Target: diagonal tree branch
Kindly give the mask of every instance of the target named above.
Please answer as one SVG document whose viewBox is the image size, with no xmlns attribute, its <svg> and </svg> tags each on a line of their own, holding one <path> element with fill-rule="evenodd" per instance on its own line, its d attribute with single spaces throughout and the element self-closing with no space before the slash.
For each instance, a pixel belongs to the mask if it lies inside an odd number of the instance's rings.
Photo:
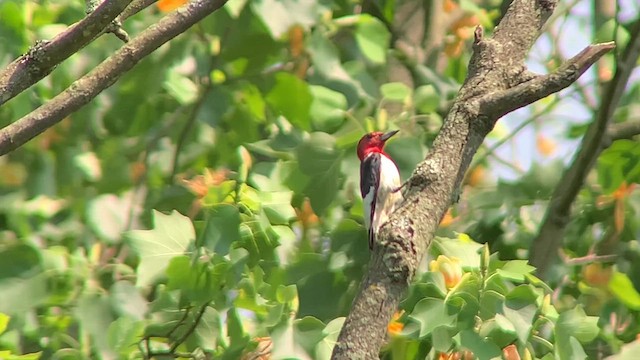
<svg viewBox="0 0 640 360">
<path fill-rule="evenodd" d="M 629 139 L 635 136 L 640 134 L 640 120 L 634 120 L 621 123 L 616 123 L 609 126 L 607 133 L 608 142 L 612 142 L 616 140 L 625 139 Z"/>
<path fill-rule="evenodd" d="M 557 70 L 551 74 L 537 77 L 513 87 L 499 92 L 488 94 L 480 99 L 480 106 L 481 112 L 485 113 L 488 111 L 495 112 L 494 116 L 500 117 L 529 104 L 531 98 L 541 99 L 566 88 L 574 82 L 603 55 L 615 48 L 615 42 L 609 42 L 598 44 L 590 45 L 578 54 L 569 60 Z"/>
<path fill-rule="evenodd" d="M 141 60 L 162 45 L 183 32 L 225 4 L 227 0 L 199 0 L 191 2 L 188 6 L 165 17 L 132 40 L 99 65 L 95 69 L 72 84 L 64 91 L 34 111 L 13 123 L 0 130 L 0 156 L 15 149 L 85 105 L 101 92 L 113 84 L 119 77 L 132 68 Z"/>
<path fill-rule="evenodd" d="M 65 31 L 59 34 L 53 40 L 38 43 L 31 48 L 28 53 L 15 60 L 0 72 L 0 106 L 46 76 L 60 63 L 87 45 L 107 27 L 129 4 L 132 0 L 105 0 L 101 5 L 83 19 Z"/>
<path fill-rule="evenodd" d="M 527 86 L 525 82 L 536 78 L 527 71 L 524 61 L 540 30 L 558 2 L 554 0 L 514 0 L 491 38 L 482 38 L 481 28 L 476 29 L 476 39 L 467 77 L 426 159 L 419 164 L 408 181 L 404 193 L 404 201 L 382 228 L 377 237 L 369 267 L 340 334 L 333 353 L 333 359 L 377 359 L 379 350 L 384 341 L 388 323 L 407 289 L 432 239 L 442 217 L 455 198 L 464 174 L 477 150 L 505 109 L 488 101 L 493 94 L 510 95 L 503 92 L 524 83 L 518 90 L 528 95 L 516 96 L 521 102 L 521 106 L 534 102 L 547 95 L 546 91 L 534 91 L 528 86 L 537 85 L 535 81 Z M 604 47 L 603 51 L 589 51 L 584 59 L 584 66 L 588 67 L 607 51 L 607 44 L 595 46 Z M 578 77 L 573 74 L 569 74 L 569 83 Z"/>
<path fill-rule="evenodd" d="M 640 18 L 631 27 L 631 38 L 618 64 L 614 77 L 607 87 L 602 98 L 601 104 L 593 122 L 588 129 L 579 149 L 570 166 L 563 175 L 552 196 L 551 201 L 537 235 L 533 242 L 530 257 L 531 264 L 537 268 L 538 275 L 543 277 L 551 265 L 557 258 L 564 234 L 564 230 L 569 219 L 571 207 L 584 183 L 585 179 L 603 148 L 607 139 L 606 135 L 609 123 L 622 96 L 632 71 L 640 55 Z"/>
</svg>

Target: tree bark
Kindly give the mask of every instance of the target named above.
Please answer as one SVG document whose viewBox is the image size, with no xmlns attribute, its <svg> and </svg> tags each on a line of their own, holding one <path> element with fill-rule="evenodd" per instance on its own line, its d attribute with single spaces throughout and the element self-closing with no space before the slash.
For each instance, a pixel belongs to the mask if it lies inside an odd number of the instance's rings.
<svg viewBox="0 0 640 360">
<path fill-rule="evenodd" d="M 49 74 L 57 65 L 77 52 L 96 38 L 129 4 L 132 0 L 106 0 L 92 12 L 79 22 L 73 25 L 50 41 L 39 42 L 30 49 L 28 53 L 15 60 L 0 72 L 0 106 Z"/>
<path fill-rule="evenodd" d="M 104 90 L 115 83 L 119 77 L 135 66 L 141 60 L 165 43 L 182 33 L 198 22 L 224 5 L 227 0 L 200 0 L 192 2 L 187 6 L 172 13 L 163 18 L 157 23 L 145 30 L 86 75 L 74 82 L 69 87 L 42 106 L 20 119 L 0 130 L 0 156 L 14 150 L 88 103 Z"/>
<path fill-rule="evenodd" d="M 614 47 L 613 43 L 599 44 L 588 47 L 550 75 L 536 75 L 527 70 L 524 61 L 540 30 L 555 8 L 557 0 L 514 0 L 490 38 L 483 38 L 482 29 L 477 28 L 467 77 L 429 153 L 413 172 L 404 189 L 404 201 L 379 232 L 368 270 L 340 334 L 333 353 L 332 359 L 377 359 L 379 350 L 384 342 L 387 326 L 429 246 L 440 221 L 448 208 L 457 198 L 460 184 L 473 156 L 498 119 L 509 112 L 532 103 L 570 85 L 599 58 Z"/>
</svg>

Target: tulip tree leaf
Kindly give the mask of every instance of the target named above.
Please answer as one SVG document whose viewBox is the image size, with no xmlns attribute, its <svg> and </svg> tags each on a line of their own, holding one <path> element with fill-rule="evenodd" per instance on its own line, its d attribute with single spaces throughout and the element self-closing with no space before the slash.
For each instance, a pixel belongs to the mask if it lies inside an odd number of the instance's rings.
<svg viewBox="0 0 640 360">
<path fill-rule="evenodd" d="M 188 247 L 195 239 L 195 231 L 190 219 L 175 211 L 168 215 L 162 213 L 154 210 L 153 212 L 154 228 L 150 230 L 138 230 L 130 231 L 127 235 L 133 249 L 141 259 L 137 269 L 137 286 L 146 286 L 150 285 L 162 275 L 163 275 L 171 259 L 176 256 L 184 254 Z"/>
</svg>

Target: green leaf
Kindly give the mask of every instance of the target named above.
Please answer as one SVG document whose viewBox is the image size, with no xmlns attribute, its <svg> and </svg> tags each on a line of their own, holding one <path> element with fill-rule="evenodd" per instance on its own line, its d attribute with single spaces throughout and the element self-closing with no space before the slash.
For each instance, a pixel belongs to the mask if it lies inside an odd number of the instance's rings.
<svg viewBox="0 0 640 360">
<path fill-rule="evenodd" d="M 140 263 L 137 269 L 137 286 L 146 286 L 150 285 L 161 276 L 163 275 L 173 257 L 184 254 L 188 247 L 195 240 L 195 233 L 191 220 L 174 210 L 169 216 L 154 210 L 153 215 L 154 228 L 151 230 L 135 230 L 127 233 L 127 237 L 133 249 L 140 258 Z"/>
<path fill-rule="evenodd" d="M 384 98 L 390 100 L 401 102 L 405 101 L 411 96 L 412 90 L 408 86 L 403 83 L 399 82 L 393 82 L 391 83 L 387 83 L 380 86 L 380 91 Z"/>
<path fill-rule="evenodd" d="M 167 285 L 168 290 L 182 290 L 181 296 L 186 300 L 196 302 L 199 306 L 212 300 L 216 296 L 225 296 L 220 291 L 224 282 L 229 266 L 225 259 L 221 257 L 215 257 L 209 262 L 205 262 L 200 260 L 194 261 L 185 255 L 172 258 L 166 272 L 168 280 Z"/>
<path fill-rule="evenodd" d="M 315 129 L 321 131 L 330 133 L 335 131 L 345 122 L 345 112 L 347 108 L 347 99 L 342 93 L 335 91 L 323 86 L 313 85 L 309 87 L 313 98 L 311 105 L 311 118 Z"/>
<path fill-rule="evenodd" d="M 453 335 L 457 334 L 457 329 L 452 328 L 444 326 L 439 326 L 432 331 L 431 336 L 433 344 L 434 349 L 440 352 L 447 353 L 451 349 L 454 344 L 453 339 Z"/>
<path fill-rule="evenodd" d="M 315 132 L 310 134 L 310 137 L 298 147 L 296 152 L 298 160 L 298 165 L 302 173 L 310 178 L 308 183 L 303 192 L 310 198 L 311 204 L 313 209 L 316 214 L 323 214 L 338 193 L 342 182 L 342 175 L 340 169 L 341 156 L 335 145 L 335 139 L 326 133 Z"/>
<path fill-rule="evenodd" d="M 331 358 L 332 351 L 336 344 L 339 335 L 345 320 L 344 316 L 331 320 L 322 331 L 323 336 L 322 341 L 318 343 L 315 353 L 316 354 L 315 359 L 322 360 L 327 360 Z"/>
<path fill-rule="evenodd" d="M 147 314 L 148 306 L 148 302 L 134 285 L 127 281 L 118 281 L 110 288 L 110 298 L 113 308 L 122 315 L 135 320 L 143 320 Z"/>
<path fill-rule="evenodd" d="M 515 326 L 504 316 L 500 314 L 497 314 L 494 319 L 481 322 L 481 327 L 478 334 L 483 338 L 488 338 L 501 349 L 510 344 L 513 344 L 518 338 Z"/>
<path fill-rule="evenodd" d="M 597 168 L 598 176 L 598 182 L 603 188 L 604 193 L 609 194 L 618 189 L 624 181 L 628 184 L 635 183 L 640 183 L 640 164 L 637 160 L 640 156 L 640 143 L 630 140 L 616 140 L 611 146 L 604 150 L 598 159 L 598 164 Z"/>
<path fill-rule="evenodd" d="M 454 327 L 456 323 L 456 309 L 454 306 L 448 305 L 441 299 L 431 298 L 425 298 L 417 303 L 409 317 L 420 325 L 419 337 L 421 338 L 427 336 L 435 329 L 441 326 Z"/>
<path fill-rule="evenodd" d="M 40 254 L 34 247 L 24 244 L 5 247 L 0 251 L 0 280 L 9 278 L 20 277 L 27 277 L 42 271 Z"/>
<path fill-rule="evenodd" d="M 533 325 L 534 320 L 538 310 L 536 302 L 538 296 L 530 285 L 521 285 L 514 288 L 507 296 L 503 308 L 503 313 L 505 317 L 513 325 L 518 336 L 521 345 L 527 344 Z"/>
<path fill-rule="evenodd" d="M 42 352 L 32 353 L 20 355 L 15 355 L 9 354 L 5 357 L 3 353 L 5 351 L 0 351 L 0 357 L 4 360 L 37 360 L 41 358 L 42 354 Z M 60 351 L 59 351 L 52 357 L 55 359 L 64 359 L 56 356 Z M 82 359 L 82 357 L 78 356 L 78 359 Z M 68 349 L 63 349 L 66 350 L 70 350 Z"/>
<path fill-rule="evenodd" d="M 287 120 L 300 129 L 310 130 L 310 113 L 312 98 L 308 84 L 290 73 L 280 72 L 275 75 L 275 83 L 268 93 L 266 99 L 277 115 L 283 115 Z"/>
<path fill-rule="evenodd" d="M 120 317 L 110 324 L 106 335 L 108 344 L 111 349 L 118 353 L 120 358 L 128 358 L 131 353 L 137 350 L 137 345 L 143 335 L 144 327 L 143 323 L 139 321 L 136 321 L 128 317 Z"/>
<path fill-rule="evenodd" d="M 472 268 L 477 269 L 480 265 L 480 255 L 479 251 L 482 247 L 482 245 L 472 241 L 467 235 L 461 235 L 461 237 L 455 239 L 439 237 L 435 237 L 432 247 L 431 247 L 435 257 L 440 254 L 457 258 L 461 261 L 461 266 L 465 268 Z"/>
<path fill-rule="evenodd" d="M 325 328 L 325 324 L 317 318 L 311 316 L 307 316 L 301 319 L 295 320 L 294 324 L 297 341 L 305 350 L 309 354 L 317 353 L 319 348 L 323 346 L 324 342 L 323 340 L 328 336 L 324 332 Z M 318 360 L 318 357 L 314 358 Z"/>
<path fill-rule="evenodd" d="M 529 274 L 536 269 L 532 266 L 528 265 L 527 260 L 514 260 L 510 261 L 507 261 L 501 268 L 497 269 L 497 273 L 502 276 L 502 277 L 515 282 L 523 282 L 525 279 L 525 275 Z"/>
<path fill-rule="evenodd" d="M 601 25 L 597 30 L 595 36 L 594 41 L 601 42 L 615 41 L 617 46 L 624 49 L 629 41 L 630 35 L 625 27 L 618 23 L 618 20 L 614 19 L 610 19 Z"/>
<path fill-rule="evenodd" d="M 199 90 L 195 83 L 190 79 L 174 70 L 170 70 L 163 84 L 163 86 L 171 96 L 175 99 L 182 105 L 188 105 L 194 103 L 198 96 Z"/>
<path fill-rule="evenodd" d="M 479 308 L 480 310 L 479 316 L 483 319 L 487 320 L 494 317 L 498 311 L 501 311 L 503 305 L 505 300 L 505 296 L 494 290 L 490 290 L 484 289 L 480 302 Z"/>
<path fill-rule="evenodd" d="M 109 243 L 117 243 L 121 238 L 123 233 L 127 228 L 129 220 L 132 199 L 122 198 L 112 194 L 103 194 L 92 199 L 89 203 L 87 211 L 87 223 L 102 239 Z"/>
<path fill-rule="evenodd" d="M 476 357 L 481 360 L 489 359 L 493 359 L 495 358 L 500 359 L 502 352 L 500 348 L 496 345 L 482 338 L 475 332 L 471 330 L 464 330 L 460 332 L 460 346 L 471 351 L 474 355 Z"/>
<path fill-rule="evenodd" d="M 374 64 L 384 64 L 386 61 L 386 54 L 391 37 L 389 32 L 385 25 L 378 19 L 368 14 L 357 15 L 358 19 L 355 35 L 355 38 L 358 45 L 364 56 Z"/>
<path fill-rule="evenodd" d="M 0 336 L 5 331 L 8 325 L 10 318 L 11 317 L 5 314 L 1 313 L 0 314 Z"/>
<path fill-rule="evenodd" d="M 588 358 L 582 346 L 578 340 L 574 336 L 569 336 L 567 339 L 563 339 L 561 343 L 559 339 L 556 339 L 556 344 L 565 344 L 564 346 L 560 345 L 556 345 L 555 348 L 556 359 L 561 360 L 583 360 Z"/>
<path fill-rule="evenodd" d="M 587 316 L 582 308 L 579 306 L 572 309 L 565 311 L 560 314 L 555 326 L 556 342 L 558 344 L 566 343 L 569 339 L 570 336 L 578 340 L 582 343 L 587 343 L 593 340 L 599 334 L 598 322 L 598 318 L 594 316 Z"/>
<path fill-rule="evenodd" d="M 249 338 L 248 334 L 245 333 L 240 315 L 239 315 L 236 307 L 231 307 L 227 312 L 227 335 L 230 341 L 230 347 L 235 347 L 239 345 L 243 345 L 247 343 Z"/>
<path fill-rule="evenodd" d="M 319 74 L 326 78 L 330 79 L 339 80 L 346 83 L 351 83 L 352 81 L 350 76 L 344 68 L 340 59 L 338 50 L 335 45 L 327 38 L 326 34 L 322 33 L 318 28 L 312 33 L 308 43 L 308 50 L 310 54 L 312 63 Z"/>
<path fill-rule="evenodd" d="M 612 276 L 609 282 L 608 287 L 612 294 L 622 303 L 630 309 L 635 310 L 640 310 L 640 295 L 627 275 L 616 271 Z"/>
<path fill-rule="evenodd" d="M 115 357 L 113 351 L 109 345 L 105 332 L 114 320 L 111 310 L 109 299 L 105 296 L 100 294 L 84 294 L 78 302 L 77 308 L 75 308 L 75 315 L 78 319 L 81 328 L 86 334 L 90 335 L 102 358 L 109 357 Z"/>
<path fill-rule="evenodd" d="M 291 206 L 291 201 L 293 193 L 290 191 L 274 191 L 272 192 L 262 191 L 258 193 L 259 195 L 261 204 L 265 213 L 269 219 L 270 223 L 276 225 L 288 225 L 290 221 L 296 217 L 295 209 Z"/>
<path fill-rule="evenodd" d="M 221 255 L 227 255 L 233 243 L 240 240 L 240 227 L 241 221 L 239 211 L 236 206 L 225 204 L 220 204 L 214 206 L 208 210 L 203 237 L 203 245 L 207 248 Z"/>
<path fill-rule="evenodd" d="M 621 351 L 617 354 L 612 355 L 605 358 L 608 360 L 636 360 L 640 351 L 640 341 L 635 341 L 630 343 L 625 344 L 621 347 Z"/>
<path fill-rule="evenodd" d="M 264 99 L 259 89 L 253 84 L 247 83 L 242 88 L 237 97 L 240 106 L 244 106 L 248 111 L 252 115 L 259 120 L 265 120 L 265 112 L 266 104 Z"/>
<path fill-rule="evenodd" d="M 256 14 L 260 17 L 267 27 L 274 38 L 281 38 L 293 25 L 300 25 L 307 27 L 315 24 L 319 17 L 326 9 L 322 2 L 305 0 L 255 0 L 250 3 Z"/>
<path fill-rule="evenodd" d="M 50 295 L 49 282 L 50 275 L 46 273 L 41 273 L 28 278 L 11 278 L 0 281 L 0 312 L 11 314 L 17 314 L 28 310 L 36 306 L 46 303 Z"/>
<path fill-rule="evenodd" d="M 440 101 L 440 97 L 436 90 L 434 86 L 429 84 L 430 85 L 426 85 L 420 86 L 415 90 L 414 95 L 414 103 L 417 110 L 421 113 L 434 113 L 438 109 Z"/>
</svg>

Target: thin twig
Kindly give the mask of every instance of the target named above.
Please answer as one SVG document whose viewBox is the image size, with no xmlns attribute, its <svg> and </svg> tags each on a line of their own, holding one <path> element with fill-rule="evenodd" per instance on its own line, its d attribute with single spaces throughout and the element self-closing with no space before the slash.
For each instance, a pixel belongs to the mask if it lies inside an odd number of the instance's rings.
<svg viewBox="0 0 640 360">
<path fill-rule="evenodd" d="M 480 104 L 481 112 L 488 115 L 500 117 L 529 104 L 529 99 L 534 98 L 541 99 L 559 91 L 567 87 L 577 80 L 585 71 L 605 54 L 615 48 L 615 43 L 611 42 L 590 45 L 564 64 L 556 71 L 552 74 L 540 76 L 503 91 L 486 95 L 479 100 Z M 486 112 L 489 108 L 493 113 L 489 114 Z"/>
<path fill-rule="evenodd" d="M 606 134 L 609 143 L 616 140 L 625 139 L 629 139 L 635 136 L 640 134 L 640 118 L 635 120 L 629 120 L 625 122 L 619 123 L 611 124 L 607 130 L 607 134 Z"/>
<path fill-rule="evenodd" d="M 119 21 L 123 22 L 130 17 L 145 9 L 153 4 L 159 0 L 134 0 L 122 13 L 118 18 Z"/>
<path fill-rule="evenodd" d="M 92 100 L 100 93 L 117 81 L 120 76 L 132 68 L 141 60 L 162 45 L 185 31 L 208 15 L 217 10 L 226 3 L 226 0 L 198 0 L 192 2 L 186 7 L 163 18 L 156 24 L 144 31 L 99 65 L 91 72 L 73 83 L 67 89 L 39 108 L 22 118 L 0 130 L 0 156 L 15 149 L 50 127 L 57 123 Z"/>
<path fill-rule="evenodd" d="M 471 166 L 472 167 L 477 164 L 482 163 L 487 157 L 491 155 L 499 148 L 518 134 L 518 133 L 529 125 L 548 113 L 556 104 L 560 102 L 560 98 L 556 97 L 543 109 L 532 115 L 531 117 L 517 125 L 517 126 L 506 135 L 497 141 L 487 149 L 481 154 L 475 157 Z M 568 95 L 574 92 L 572 91 Z"/>
<path fill-rule="evenodd" d="M 209 301 L 200 308 L 198 312 L 191 325 L 183 335 L 171 346 L 170 350 L 173 354 L 176 350 L 195 330 L 199 324 L 206 310 L 209 305 Z"/>
<path fill-rule="evenodd" d="M 565 172 L 555 190 L 537 236 L 533 242 L 530 255 L 530 263 L 537 268 L 538 275 L 543 277 L 549 269 L 549 265 L 557 259 L 558 253 L 564 234 L 564 230 L 569 219 L 570 209 L 584 183 L 585 179 L 603 148 L 603 143 L 606 139 L 606 132 L 615 110 L 621 98 L 632 71 L 640 54 L 640 18 L 631 27 L 631 38 L 617 66 L 616 73 L 604 92 L 598 112 L 584 137 L 580 147 L 570 166 Z"/>
<path fill-rule="evenodd" d="M 37 43 L 24 55 L 15 60 L 0 72 L 0 106 L 49 74 L 56 66 L 87 45 L 111 23 L 129 4 L 132 0 L 106 0 L 83 19 L 51 40 Z"/>
</svg>

